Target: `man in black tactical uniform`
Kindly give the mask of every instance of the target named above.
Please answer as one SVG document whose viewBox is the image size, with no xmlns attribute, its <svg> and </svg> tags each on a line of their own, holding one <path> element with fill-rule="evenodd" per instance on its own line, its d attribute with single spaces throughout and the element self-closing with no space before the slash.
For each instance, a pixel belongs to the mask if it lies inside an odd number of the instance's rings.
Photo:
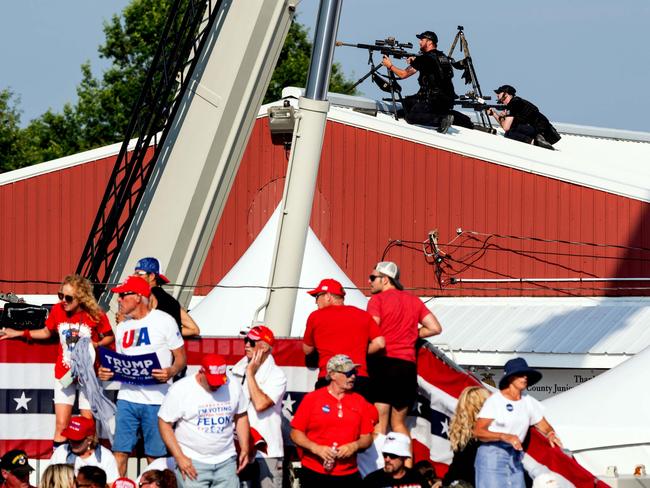
<svg viewBox="0 0 650 488">
<path fill-rule="evenodd" d="M 463 127 L 474 128 L 470 118 L 465 115 L 453 110 L 453 102 L 457 98 L 452 81 L 453 75 L 453 60 L 437 49 L 438 37 L 433 31 L 425 31 L 417 36 L 421 54 L 407 59 L 409 65 L 404 69 L 397 68 L 388 57 L 384 56 L 383 65 L 402 80 L 419 72 L 418 82 L 421 88 L 416 94 L 404 98 L 403 105 L 405 118 L 408 123 L 415 124 L 437 126 L 439 132 L 446 132 L 451 124 L 459 125 Z"/>
<path fill-rule="evenodd" d="M 552 145 L 559 141 L 560 137 L 556 130 L 534 104 L 526 100 L 516 96 L 516 89 L 509 85 L 503 85 L 493 91 L 497 94 L 497 102 L 506 106 L 504 111 L 498 112 L 492 108 L 488 109 L 488 114 L 494 117 L 505 131 L 505 137 L 526 143 L 530 143 L 550 150 L 554 149 Z"/>
</svg>

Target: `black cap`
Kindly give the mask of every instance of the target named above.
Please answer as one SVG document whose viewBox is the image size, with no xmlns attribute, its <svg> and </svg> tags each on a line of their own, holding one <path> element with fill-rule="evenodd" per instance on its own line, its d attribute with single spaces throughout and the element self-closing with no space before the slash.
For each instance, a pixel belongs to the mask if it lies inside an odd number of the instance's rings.
<svg viewBox="0 0 650 488">
<path fill-rule="evenodd" d="M 516 89 L 510 85 L 503 85 L 493 91 L 498 94 L 499 93 L 505 92 L 507 94 L 514 96 L 516 93 Z"/>
<path fill-rule="evenodd" d="M 9 471 L 16 473 L 28 473 L 35 470 L 28 462 L 29 461 L 25 451 L 16 449 L 9 451 L 3 455 L 0 461 L 0 468 Z"/>
<path fill-rule="evenodd" d="M 437 44 L 438 42 L 438 38 L 435 32 L 428 30 L 427 30 L 416 36 L 419 39 L 424 39 L 422 38 L 430 39 L 433 43 Z"/>
</svg>

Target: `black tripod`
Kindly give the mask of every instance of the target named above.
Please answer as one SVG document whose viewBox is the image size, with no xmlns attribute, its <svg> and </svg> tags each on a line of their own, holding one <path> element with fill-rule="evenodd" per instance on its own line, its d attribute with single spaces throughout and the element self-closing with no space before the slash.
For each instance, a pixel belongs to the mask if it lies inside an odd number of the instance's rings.
<svg viewBox="0 0 650 488">
<path fill-rule="evenodd" d="M 448 57 L 453 58 L 452 55 L 457 44 L 460 43 L 460 50 L 465 55 L 463 59 L 455 63 L 454 67 L 460 68 L 464 70 L 462 77 L 467 84 L 472 84 L 473 96 L 483 99 L 488 100 L 492 97 L 484 97 L 481 90 L 470 53 L 468 43 L 464 33 L 464 27 L 459 25 L 457 28 L 458 30 L 449 50 Z M 492 128 L 490 117 L 483 111 L 478 111 L 479 116 L 484 127 Z"/>
</svg>

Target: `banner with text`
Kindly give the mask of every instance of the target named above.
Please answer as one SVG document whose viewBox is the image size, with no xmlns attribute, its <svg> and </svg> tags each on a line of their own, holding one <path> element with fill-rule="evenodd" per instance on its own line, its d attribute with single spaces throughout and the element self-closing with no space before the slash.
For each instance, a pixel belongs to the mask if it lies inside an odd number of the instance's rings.
<svg viewBox="0 0 650 488">
<path fill-rule="evenodd" d="M 152 375 L 152 369 L 160 369 L 160 363 L 156 353 L 151 353 L 134 356 L 129 356 L 121 354 L 103 347 L 99 348 L 101 366 L 109 369 L 114 372 L 113 380 L 125 383 L 141 385 L 155 384 L 159 383 Z"/>
</svg>

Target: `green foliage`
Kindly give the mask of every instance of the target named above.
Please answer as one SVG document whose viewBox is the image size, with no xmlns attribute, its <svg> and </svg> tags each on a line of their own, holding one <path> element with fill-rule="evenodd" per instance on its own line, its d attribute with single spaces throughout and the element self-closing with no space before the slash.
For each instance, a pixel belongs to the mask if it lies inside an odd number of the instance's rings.
<svg viewBox="0 0 650 488">
<path fill-rule="evenodd" d="M 287 86 L 295 86 L 304 87 L 306 83 L 312 47 L 312 43 L 309 41 L 307 29 L 295 20 L 290 28 L 267 91 L 263 103 L 268 103 L 280 99 L 282 89 Z M 342 73 L 342 67 L 337 63 L 333 63 L 329 91 L 340 93 L 355 94 L 356 90 L 352 90 L 353 81 L 347 80 Z"/>
<path fill-rule="evenodd" d="M 101 57 L 110 61 L 110 67 L 99 77 L 94 75 L 88 62 L 81 66 L 82 80 L 77 88 L 77 104 L 66 104 L 61 113 L 55 113 L 50 110 L 31 122 L 25 129 L 20 129 L 19 100 L 7 89 L 0 92 L 0 172 L 61 157 L 81 151 L 121 141 L 125 132 L 159 42 L 173 0 L 133 0 L 123 11 L 104 24 L 105 41 L 98 49 Z M 312 47 L 306 28 L 295 21 L 291 27 L 263 103 L 279 99 L 284 86 L 305 86 Z M 351 93 L 352 82 L 344 78 L 339 65 L 334 64 L 329 90 L 344 93 Z"/>
<path fill-rule="evenodd" d="M 0 93 L 0 172 L 11 170 L 20 167 L 20 162 L 24 157 L 23 152 L 24 146 L 22 138 L 22 132 L 20 128 L 20 112 L 18 108 L 19 101 L 9 89 L 3 89 Z"/>
</svg>

